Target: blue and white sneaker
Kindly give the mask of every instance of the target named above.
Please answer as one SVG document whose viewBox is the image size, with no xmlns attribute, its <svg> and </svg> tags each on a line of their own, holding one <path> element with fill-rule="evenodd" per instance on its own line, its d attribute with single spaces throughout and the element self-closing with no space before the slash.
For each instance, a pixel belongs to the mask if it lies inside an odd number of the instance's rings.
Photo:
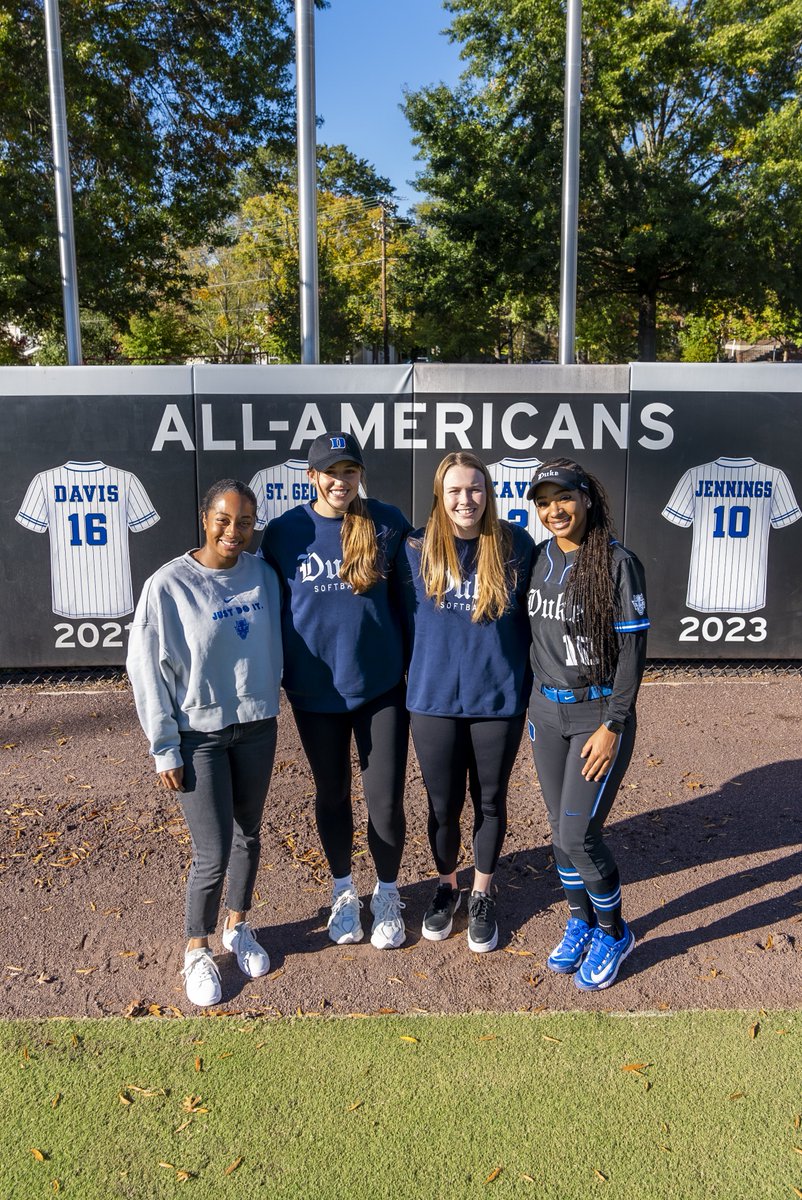
<svg viewBox="0 0 802 1200">
<path fill-rule="evenodd" d="M 590 945 L 595 927 L 578 918 L 570 917 L 568 921 L 562 939 L 549 956 L 547 960 L 547 967 L 552 971 L 558 973 L 572 973 L 578 969 Z"/>
<path fill-rule="evenodd" d="M 623 923 L 623 935 L 618 941 L 598 927 L 593 930 L 590 948 L 574 980 L 576 987 L 582 990 L 601 990 L 610 986 L 615 980 L 622 962 L 631 952 L 635 945 L 635 937 L 628 925 Z"/>
</svg>

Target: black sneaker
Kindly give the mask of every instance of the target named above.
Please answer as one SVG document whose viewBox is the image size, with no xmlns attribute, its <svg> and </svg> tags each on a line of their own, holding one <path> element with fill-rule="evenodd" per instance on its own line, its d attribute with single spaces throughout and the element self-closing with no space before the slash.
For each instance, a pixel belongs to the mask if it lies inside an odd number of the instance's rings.
<svg viewBox="0 0 802 1200">
<path fill-rule="evenodd" d="M 453 917 L 460 904 L 461 896 L 460 890 L 447 883 L 440 883 L 437 888 L 431 904 L 424 915 L 421 933 L 425 939 L 435 941 L 444 940 L 451 934 L 453 923 Z"/>
<path fill-rule="evenodd" d="M 496 905 L 494 900 L 485 892 L 475 891 L 470 894 L 468 905 L 469 922 L 468 927 L 468 941 L 469 949 L 475 952 L 488 952 L 496 948 L 498 940 L 498 931 L 495 914 Z"/>
</svg>

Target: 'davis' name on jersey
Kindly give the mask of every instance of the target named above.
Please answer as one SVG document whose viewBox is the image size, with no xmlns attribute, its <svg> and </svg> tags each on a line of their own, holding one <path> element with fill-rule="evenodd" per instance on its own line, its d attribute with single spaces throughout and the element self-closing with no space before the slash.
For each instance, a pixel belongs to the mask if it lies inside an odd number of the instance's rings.
<svg viewBox="0 0 802 1200">
<path fill-rule="evenodd" d="M 77 484 L 69 486 L 62 484 L 53 484 L 53 490 L 54 500 L 59 503 L 67 502 L 76 503 L 118 502 L 119 498 L 118 484 Z"/>
<path fill-rule="evenodd" d="M 700 479 L 697 484 L 695 495 L 699 497 L 726 498 L 767 498 L 772 496 L 772 480 L 722 480 Z"/>
</svg>

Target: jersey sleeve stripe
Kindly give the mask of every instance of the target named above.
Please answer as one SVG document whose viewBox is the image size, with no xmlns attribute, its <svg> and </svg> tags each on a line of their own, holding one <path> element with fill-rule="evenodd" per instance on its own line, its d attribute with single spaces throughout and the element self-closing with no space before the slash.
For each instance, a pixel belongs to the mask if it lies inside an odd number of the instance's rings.
<svg viewBox="0 0 802 1200">
<path fill-rule="evenodd" d="M 671 522 L 684 527 L 689 527 L 692 523 L 692 517 L 689 517 L 666 505 L 662 513 L 663 517 Z"/>
<path fill-rule="evenodd" d="M 798 507 L 796 507 L 786 512 L 771 517 L 771 525 L 776 526 L 782 523 L 790 523 L 802 516 L 802 513 Z"/>
<path fill-rule="evenodd" d="M 48 528 L 48 522 L 40 520 L 24 512 L 20 511 L 15 518 L 19 523 L 25 525 L 35 532 L 45 532 Z"/>
<path fill-rule="evenodd" d="M 129 526 L 130 529 L 134 530 L 146 523 L 152 524 L 159 520 L 158 514 L 152 510 L 151 512 L 143 516 L 130 521 Z"/>
</svg>

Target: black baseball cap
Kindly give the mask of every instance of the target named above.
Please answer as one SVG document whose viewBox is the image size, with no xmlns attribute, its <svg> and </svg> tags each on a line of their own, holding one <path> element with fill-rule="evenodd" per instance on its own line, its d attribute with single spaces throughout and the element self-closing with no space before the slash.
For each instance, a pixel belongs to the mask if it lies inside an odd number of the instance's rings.
<svg viewBox="0 0 802 1200">
<path fill-rule="evenodd" d="M 333 432 L 320 435 L 311 444 L 308 456 L 308 464 L 310 469 L 324 471 L 336 463 L 343 461 L 350 461 L 364 467 L 361 448 L 353 435 L 342 432 Z"/>
<path fill-rule="evenodd" d="M 543 483 L 551 483 L 570 490 L 580 490 L 586 493 L 590 491 L 589 481 L 583 473 L 574 471 L 568 468 L 547 465 L 536 472 L 530 484 L 527 494 L 528 501 L 534 499 L 537 487 Z"/>
</svg>

